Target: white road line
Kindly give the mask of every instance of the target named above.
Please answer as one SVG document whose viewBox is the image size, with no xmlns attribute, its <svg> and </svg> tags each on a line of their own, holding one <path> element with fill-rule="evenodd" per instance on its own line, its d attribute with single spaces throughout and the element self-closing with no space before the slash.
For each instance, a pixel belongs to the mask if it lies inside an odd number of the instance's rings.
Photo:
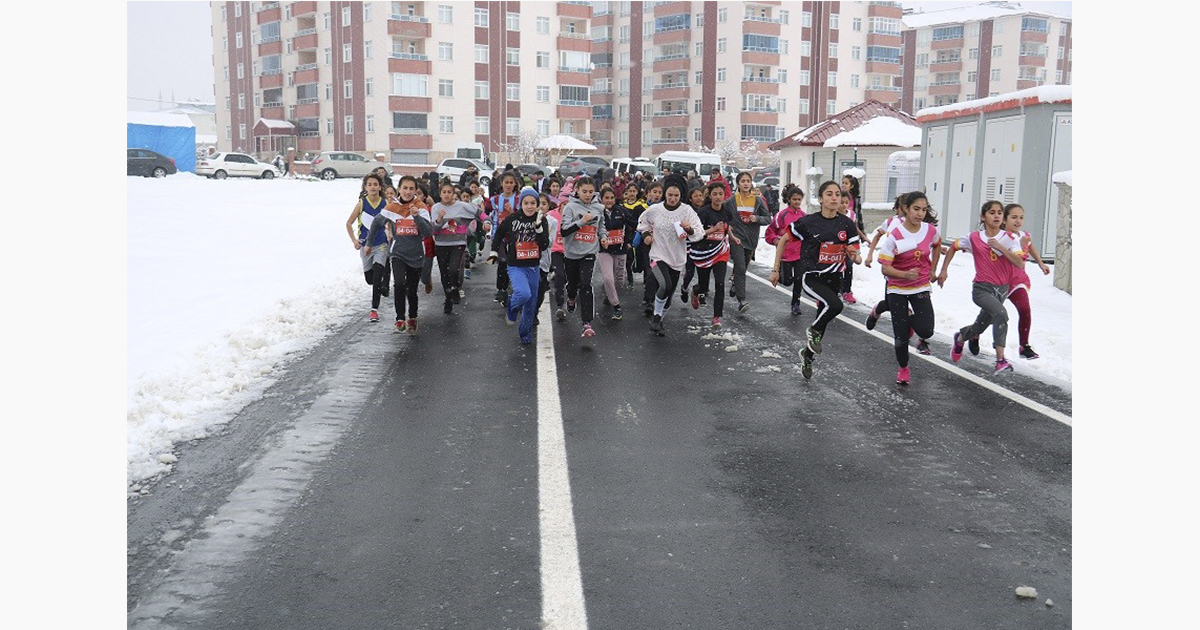
<svg viewBox="0 0 1200 630">
<path fill-rule="evenodd" d="M 1072 420 L 1069 416 L 977 376 L 934 357 L 919 354 L 914 352 L 910 356 L 927 362 L 1009 399 L 1049 418 L 1055 420 L 1068 426 L 1072 426 Z M 886 342 L 890 347 L 893 343 L 893 338 L 880 332 L 866 329 L 865 325 L 858 322 L 844 315 L 838 315 L 838 319 L 866 333 Z M 780 287 L 773 287 L 769 281 L 748 271 L 746 275 L 771 288 L 791 297 L 791 290 Z M 815 303 L 806 297 L 801 298 L 815 309 Z"/>
<path fill-rule="evenodd" d="M 565 445 L 565 440 L 553 342 L 553 319 L 548 300 L 543 307 L 540 319 L 548 324 L 538 327 L 537 339 L 538 403 L 538 456 L 540 555 L 542 603 L 542 627 L 546 630 L 586 630 L 587 623 Z"/>
</svg>

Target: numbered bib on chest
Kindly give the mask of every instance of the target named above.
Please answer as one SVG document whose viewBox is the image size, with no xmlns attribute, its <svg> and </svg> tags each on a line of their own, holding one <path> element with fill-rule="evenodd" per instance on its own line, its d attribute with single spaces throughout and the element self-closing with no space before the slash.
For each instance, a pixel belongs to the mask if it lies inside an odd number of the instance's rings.
<svg viewBox="0 0 1200 630">
<path fill-rule="evenodd" d="M 822 242 L 820 248 L 818 258 L 818 264 L 834 264 L 842 262 L 845 257 L 845 244 L 837 243 Z"/>
<path fill-rule="evenodd" d="M 414 236 L 418 235 L 418 230 L 415 221 L 410 218 L 405 218 L 396 222 L 395 227 L 395 236 Z"/>
<path fill-rule="evenodd" d="M 597 239 L 597 228 L 593 225 L 587 225 L 580 228 L 574 235 L 574 240 L 585 243 L 595 243 Z"/>
<path fill-rule="evenodd" d="M 719 241 L 725 239 L 725 229 L 722 227 L 707 235 L 707 240 L 714 241 Z"/>
<path fill-rule="evenodd" d="M 532 241 L 518 241 L 516 244 L 516 258 L 519 260 L 528 260 L 540 258 L 540 252 L 537 243 Z"/>
<path fill-rule="evenodd" d="M 739 206 L 737 210 L 739 218 L 744 222 L 748 222 L 754 219 L 754 208 L 752 207 Z"/>
<path fill-rule="evenodd" d="M 607 236 L 609 246 L 616 245 L 620 245 L 624 243 L 624 231 L 620 229 L 614 230 L 607 230 Z"/>
</svg>

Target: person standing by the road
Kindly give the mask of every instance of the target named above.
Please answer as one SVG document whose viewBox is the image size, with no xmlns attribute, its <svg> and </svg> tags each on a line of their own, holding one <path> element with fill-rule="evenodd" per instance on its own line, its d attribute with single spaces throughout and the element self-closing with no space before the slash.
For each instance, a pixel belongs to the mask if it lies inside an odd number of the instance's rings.
<svg viewBox="0 0 1200 630">
<path fill-rule="evenodd" d="M 506 304 L 506 318 L 509 325 L 518 324 L 519 343 L 526 345 L 533 343 L 533 330 L 539 286 L 539 270 L 543 251 L 549 247 L 550 230 L 546 221 L 538 212 L 538 194 L 531 189 L 525 189 L 520 192 L 520 210 L 508 214 L 496 229 L 488 262 L 496 264 L 501 249 L 505 250 L 508 263 L 505 268 L 513 294 Z"/>
<path fill-rule="evenodd" d="M 819 188 L 821 211 L 804 217 L 792 223 L 776 242 L 776 253 L 770 279 L 772 285 L 777 286 L 781 273 L 781 260 L 788 244 L 793 240 L 801 240 L 801 281 L 804 292 L 819 303 L 813 324 L 806 331 L 806 346 L 801 350 L 802 374 L 806 380 L 811 378 L 815 354 L 821 353 L 823 336 L 829 323 L 843 310 L 843 304 L 840 299 L 841 273 L 848 260 L 856 264 L 860 263 L 858 231 L 853 221 L 838 212 L 841 202 L 841 190 L 835 181 L 826 181 Z"/>
<path fill-rule="evenodd" d="M 1018 329 L 1020 344 L 1019 355 L 1024 358 L 1032 360 L 1040 357 L 1029 345 L 1029 335 L 1031 328 L 1031 313 L 1029 295 L 1031 281 L 1023 266 L 1013 268 L 1007 297 L 1018 309 Z M 1015 236 L 1020 242 L 1025 260 L 1032 256 L 1044 275 L 1049 275 L 1050 269 L 1040 258 L 1032 241 L 1032 235 L 1022 230 L 1024 218 L 1024 208 L 1016 203 L 1006 205 L 1004 209 L 1005 217 L 1004 229 Z"/>
<path fill-rule="evenodd" d="M 595 201 L 595 184 L 591 178 L 583 176 L 575 181 L 576 196 L 568 202 L 562 213 L 563 217 L 561 232 L 564 239 L 564 264 L 566 273 L 567 310 L 573 312 L 578 300 L 583 328 L 582 337 L 591 337 L 596 334 L 591 325 L 594 316 L 594 298 L 592 286 L 592 277 L 602 238 L 600 234 L 604 213 L 602 205 Z"/>
<path fill-rule="evenodd" d="M 417 335 L 418 301 L 418 289 L 421 279 L 425 251 L 424 240 L 432 234 L 434 229 L 427 211 L 414 201 L 400 204 L 396 196 L 389 200 L 384 210 L 373 219 L 367 241 L 372 243 L 374 235 L 381 231 L 389 235 L 390 245 L 385 248 L 393 260 L 395 284 L 394 291 L 394 303 L 396 315 L 395 332 L 407 332 L 411 335 Z M 416 186 L 415 178 L 404 176 L 400 183 L 402 189 L 410 189 Z"/>
<path fill-rule="evenodd" d="M 649 271 L 655 279 L 656 292 L 654 296 L 653 315 L 649 330 L 659 336 L 665 336 L 663 317 L 665 307 L 672 297 L 687 256 L 685 240 L 695 242 L 704 238 L 704 232 L 700 227 L 700 221 L 694 209 L 682 202 L 682 194 L 686 184 L 681 177 L 675 176 L 675 181 L 669 181 L 666 187 L 664 201 L 652 205 L 639 219 L 637 228 L 644 242 L 650 246 L 649 257 Z"/>
<path fill-rule="evenodd" d="M 745 313 L 750 306 L 746 299 L 746 276 L 748 265 L 752 260 L 759 241 L 761 227 L 770 223 L 772 216 L 762 197 L 754 192 L 751 174 L 747 171 L 738 174 L 736 181 L 737 190 L 733 197 L 726 201 L 726 206 L 735 217 L 732 227 L 732 234 L 740 240 L 741 244 L 732 246 L 730 255 L 733 265 L 732 292 L 738 303 L 738 313 Z"/>
<path fill-rule="evenodd" d="M 964 343 L 977 338 L 990 325 L 993 329 L 993 345 L 997 358 L 994 370 L 996 374 L 1013 369 L 1004 356 L 1007 332 L 1008 314 L 1003 303 L 1007 295 L 1014 267 L 1023 267 L 1024 261 L 1020 240 L 1003 230 L 1004 214 L 1003 204 L 996 200 L 988 200 L 981 208 L 981 230 L 971 233 L 968 237 L 957 239 L 949 248 L 938 276 L 938 286 L 944 286 L 949 265 L 957 251 L 968 251 L 972 253 L 976 272 L 972 289 L 972 300 L 981 309 L 974 323 L 955 332 L 951 357 L 956 364 L 961 358 Z"/>
<path fill-rule="evenodd" d="M 804 193 L 800 187 L 789 184 L 784 190 L 783 194 L 788 204 L 783 210 L 776 214 L 766 229 L 765 239 L 768 244 L 775 246 L 790 224 L 807 215 L 803 207 Z M 792 288 L 791 305 L 791 314 L 795 316 L 801 313 L 802 284 L 799 280 L 802 273 L 799 262 L 802 242 L 794 240 L 787 244 L 781 259 L 781 267 L 780 284 Z"/>
<path fill-rule="evenodd" d="M 453 305 L 460 302 L 462 281 L 461 273 L 470 223 L 474 221 L 485 224 L 485 229 L 490 228 L 480 210 L 470 204 L 455 200 L 454 186 L 447 180 L 442 185 L 440 192 L 441 201 L 433 205 L 431 212 L 435 228 L 433 235 L 435 243 L 435 253 L 445 297 L 444 314 L 453 314 Z"/>
<path fill-rule="evenodd" d="M 702 203 L 696 210 L 705 237 L 688 245 L 688 256 L 697 271 L 697 286 L 692 290 L 691 303 L 692 309 L 698 309 L 703 295 L 707 294 L 710 276 L 713 276 L 715 288 L 712 325 L 714 329 L 721 328 L 724 298 L 724 284 L 731 246 L 740 246 L 740 239 L 729 232 L 735 219 L 729 207 L 725 205 L 725 190 L 721 182 L 711 182 L 705 187 Z"/>
<path fill-rule="evenodd" d="M 879 254 L 880 269 L 887 280 L 886 295 L 892 319 L 895 354 L 899 365 L 896 382 L 906 385 L 910 382 L 909 357 L 909 343 L 912 333 L 925 340 L 933 336 L 934 328 L 934 310 L 931 299 L 931 273 L 936 267 L 941 251 L 941 238 L 936 226 L 936 218 L 924 193 L 912 192 L 905 199 L 903 222 L 888 232 Z"/>
</svg>

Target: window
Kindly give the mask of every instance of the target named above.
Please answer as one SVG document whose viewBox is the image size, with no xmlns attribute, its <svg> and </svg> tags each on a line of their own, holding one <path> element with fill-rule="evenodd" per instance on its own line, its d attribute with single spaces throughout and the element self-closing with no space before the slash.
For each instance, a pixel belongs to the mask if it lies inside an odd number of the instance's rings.
<svg viewBox="0 0 1200 630">
<path fill-rule="evenodd" d="M 722 53 L 726 52 L 727 42 L 726 38 L 719 38 L 717 44 L 717 52 Z"/>
<path fill-rule="evenodd" d="M 867 62 L 875 61 L 896 64 L 900 64 L 900 48 L 896 47 L 876 46 L 867 46 Z M 944 52 L 953 52 L 956 59 L 948 59 L 945 61 L 957 61 L 958 50 L 952 51 L 939 51 L 939 56 Z M 939 62 L 944 60 L 939 58 Z"/>
<path fill-rule="evenodd" d="M 807 57 L 811 55 L 811 43 L 808 41 L 802 41 L 801 44 L 800 53 L 802 57 Z"/>
<path fill-rule="evenodd" d="M 716 111 L 726 111 L 726 97 L 717 97 L 716 102 Z"/>
<path fill-rule="evenodd" d="M 1057 70 L 1059 71 L 1056 71 L 1055 79 L 1055 83 L 1058 84 L 1062 84 L 1063 73 L 1061 70 Z"/>
<path fill-rule="evenodd" d="M 802 27 L 812 27 L 812 16 L 811 12 L 802 12 Z"/>
<path fill-rule="evenodd" d="M 447 42 L 438 42 L 438 60 L 447 61 L 453 60 L 453 43 Z"/>
<path fill-rule="evenodd" d="M 973 60 L 977 60 L 979 57 L 979 48 L 972 48 L 968 50 L 968 59 Z"/>
<path fill-rule="evenodd" d="M 804 86 L 810 85 L 810 72 L 807 70 L 799 70 L 799 85 Z"/>
<path fill-rule="evenodd" d="M 342 56 L 343 62 L 350 62 L 352 59 L 352 45 L 348 43 L 343 45 L 343 54 Z"/>
<path fill-rule="evenodd" d="M 788 73 L 786 69 L 781 68 L 777 70 L 777 75 L 779 83 L 784 84 L 782 83 L 787 83 L 787 79 Z"/>
<path fill-rule="evenodd" d="M 362 6 L 363 8 L 363 21 L 367 22 L 371 21 L 371 12 L 372 2 L 364 2 Z"/>
<path fill-rule="evenodd" d="M 915 76 L 915 89 L 925 89 L 927 86 L 927 76 L 923 75 Z"/>
<path fill-rule="evenodd" d="M 704 21 L 704 13 L 697 13 L 694 17 L 695 28 L 699 28 L 703 27 Z"/>
<path fill-rule="evenodd" d="M 343 7 L 341 14 L 341 26 L 345 27 L 350 25 L 351 21 L 351 11 L 350 7 Z"/>
<path fill-rule="evenodd" d="M 550 30 L 550 21 L 548 17 L 542 17 L 540 16 L 536 18 L 536 32 L 540 34 L 549 34 Z"/>
<path fill-rule="evenodd" d="M 228 37 L 226 36 L 222 36 L 222 51 L 227 51 L 228 49 Z M 224 9 L 224 7 L 221 8 Z"/>
<path fill-rule="evenodd" d="M 810 104 L 808 100 L 799 100 L 799 114 L 804 115 L 808 115 L 810 112 Z"/>
<path fill-rule="evenodd" d="M 235 17 L 241 17 L 242 15 L 242 3 L 235 3 L 234 10 L 235 8 L 235 14 L 234 12 Z"/>
<path fill-rule="evenodd" d="M 830 43 L 829 48 L 828 55 L 830 59 L 836 59 L 838 55 L 838 45 L 835 43 Z"/>
<path fill-rule="evenodd" d="M 374 95 L 373 86 L 373 78 L 369 77 L 365 79 L 365 96 L 370 97 Z"/>
<path fill-rule="evenodd" d="M 550 120 L 540 119 L 536 121 L 536 133 L 540 136 L 548 136 L 550 127 L 549 126 Z"/>
<path fill-rule="evenodd" d="M 929 53 L 921 53 L 916 55 L 915 63 L 917 68 L 921 68 L 928 67 L 929 63 Z"/>
<path fill-rule="evenodd" d="M 860 75 L 856 74 L 851 74 L 850 85 L 853 88 L 860 88 Z"/>
<path fill-rule="evenodd" d="M 620 43 L 626 43 L 630 41 L 630 25 L 621 25 L 619 29 L 619 39 Z"/>
<path fill-rule="evenodd" d="M 333 127 L 333 118 L 326 118 L 326 134 L 332 134 L 334 130 Z"/>
<path fill-rule="evenodd" d="M 962 25 L 934 28 L 932 32 L 932 41 L 940 41 L 958 39 L 963 39 L 964 29 Z M 873 20 L 878 19 L 886 19 L 884 18 L 873 18 Z"/>
<path fill-rule="evenodd" d="M 718 11 L 718 23 L 726 23 L 728 16 L 728 8 L 719 8 Z"/>
<path fill-rule="evenodd" d="M 827 85 L 832 86 L 836 86 L 837 78 L 837 73 L 833 71 L 827 72 Z"/>
<path fill-rule="evenodd" d="M 1061 46 L 1060 45 L 1057 49 L 1057 59 L 1061 60 L 1064 58 L 1065 52 L 1065 48 Z"/>
<path fill-rule="evenodd" d="M 220 9 L 221 11 L 221 21 L 223 22 L 227 21 L 227 8 L 225 5 L 221 5 Z M 229 133 L 227 133 L 227 138 L 229 137 Z"/>
<path fill-rule="evenodd" d="M 546 85 L 539 85 L 536 89 L 536 98 L 537 102 L 549 102 L 550 98 L 550 86 Z"/>
<path fill-rule="evenodd" d="M 560 58 L 559 62 L 560 70 L 575 72 L 588 72 L 590 61 L 590 54 L 586 52 L 560 50 L 559 53 Z"/>
<path fill-rule="evenodd" d="M 902 28 L 901 20 L 896 18 L 874 17 L 870 17 L 868 34 L 900 35 Z M 961 38 L 961 27 L 958 27 L 958 38 Z M 947 37 L 948 40 L 954 37 Z"/>
<path fill-rule="evenodd" d="M 237 70 L 236 74 L 238 79 L 244 79 L 244 63 L 237 63 Z"/>
<path fill-rule="evenodd" d="M 831 100 L 827 100 L 826 109 L 826 115 L 831 115 L 835 114 L 837 110 L 836 107 L 836 100 L 829 99 Z"/>
<path fill-rule="evenodd" d="M 449 79 L 439 79 L 438 90 L 439 97 L 448 98 L 453 98 L 454 94 L 453 85 L 453 80 Z"/>
<path fill-rule="evenodd" d="M 506 118 L 506 136 L 516 136 L 520 135 L 520 122 L 519 118 Z"/>
<path fill-rule="evenodd" d="M 654 33 L 658 33 L 682 30 L 688 30 L 691 26 L 691 14 L 676 14 L 662 17 L 657 17 L 654 21 Z"/>
<path fill-rule="evenodd" d="M 1025 32 L 1049 33 L 1048 20 L 1034 17 L 1023 17 L 1021 31 Z"/>
<path fill-rule="evenodd" d="M 349 134 L 354 134 L 353 115 L 348 115 L 344 117 L 344 133 Z"/>
<path fill-rule="evenodd" d="M 331 13 L 326 11 L 323 15 L 323 29 L 327 31 L 331 29 Z M 328 133 L 332 133 L 332 123 L 330 123 L 330 127 Z"/>
<path fill-rule="evenodd" d="M 324 64 L 328 65 L 332 64 L 332 48 L 328 47 L 324 49 L 325 54 L 324 57 Z"/>
<path fill-rule="evenodd" d="M 246 140 L 246 124 L 239 124 L 239 140 Z"/>
<path fill-rule="evenodd" d="M 393 82 L 392 95 L 402 96 L 428 97 L 428 75 L 393 73 L 392 78 Z"/>
<path fill-rule="evenodd" d="M 520 26 L 519 13 L 511 12 L 506 12 L 506 29 L 510 31 L 520 31 Z"/>
<path fill-rule="evenodd" d="M 861 60 L 861 46 L 852 46 L 852 53 L 851 58 L 854 60 Z"/>
<path fill-rule="evenodd" d="M 235 35 L 235 48 L 239 49 L 243 48 L 243 33 L 238 31 Z M 239 7 L 240 5 L 234 5 Z"/>
<path fill-rule="evenodd" d="M 695 42 L 695 49 L 694 56 L 699 57 L 703 56 L 703 42 Z"/>
<path fill-rule="evenodd" d="M 443 116 L 439 116 L 439 132 L 443 134 L 450 134 L 454 133 L 453 116 Z"/>
<path fill-rule="evenodd" d="M 997 45 L 992 47 L 992 57 L 996 58 L 1002 56 L 1002 45 Z"/>
<path fill-rule="evenodd" d="M 509 101 L 519 101 L 520 99 L 519 83 L 506 83 L 506 99 Z"/>
<path fill-rule="evenodd" d="M 550 64 L 550 56 L 549 52 L 543 51 L 538 51 L 536 54 L 536 67 L 541 68 L 549 68 Z"/>
<path fill-rule="evenodd" d="M 969 71 L 967 74 L 967 83 L 977 83 L 977 71 Z"/>
<path fill-rule="evenodd" d="M 489 83 L 486 81 L 475 81 L 474 86 L 474 97 L 477 99 L 482 99 L 486 100 L 490 98 L 490 94 Z"/>
<path fill-rule="evenodd" d="M 474 24 L 478 27 L 489 27 L 489 10 L 486 8 L 475 8 L 474 17 Z"/>
<path fill-rule="evenodd" d="M 776 53 L 780 53 L 778 37 L 761 35 L 745 34 L 743 37 L 743 51 L 750 51 Z"/>
<path fill-rule="evenodd" d="M 653 82 L 654 78 L 651 74 L 643 77 L 643 91 L 649 91 L 653 89 Z"/>
<path fill-rule="evenodd" d="M 366 132 L 370 133 L 374 132 L 374 115 L 366 115 Z"/>
<path fill-rule="evenodd" d="M 719 83 L 725 82 L 726 78 L 726 68 L 717 68 L 716 79 Z"/>
<path fill-rule="evenodd" d="M 699 127 L 695 127 L 693 131 L 693 142 L 701 142 L 701 131 L 702 131 Z"/>
<path fill-rule="evenodd" d="M 477 63 L 488 63 L 489 59 L 489 47 L 485 44 L 476 44 L 474 48 L 474 61 Z"/>
<path fill-rule="evenodd" d="M 832 30 L 836 30 L 840 29 L 839 22 L 840 24 L 840 18 L 839 14 L 830 14 L 829 21 L 829 28 Z"/>
<path fill-rule="evenodd" d="M 568 86 L 564 85 L 559 87 L 560 91 L 560 103 L 567 105 L 590 105 L 589 92 L 589 88 L 585 86 Z"/>
<path fill-rule="evenodd" d="M 520 60 L 519 48 L 508 47 L 506 50 L 506 64 L 512 66 L 519 66 Z"/>
<path fill-rule="evenodd" d="M 237 96 L 238 108 L 240 110 L 245 110 L 245 94 L 240 92 Z"/>
<path fill-rule="evenodd" d="M 789 23 L 790 12 L 787 10 L 781 10 L 778 12 L 780 23 L 785 25 Z"/>
<path fill-rule="evenodd" d="M 353 97 L 353 82 L 350 80 L 344 80 L 343 98 L 349 99 Z"/>
<path fill-rule="evenodd" d="M 777 108 L 780 113 L 786 113 L 787 109 L 786 105 L 787 103 L 786 98 L 777 98 Z"/>
<path fill-rule="evenodd" d="M 618 105 L 618 121 L 628 121 L 628 105 Z"/>
<path fill-rule="evenodd" d="M 652 103 L 644 103 L 642 111 L 642 119 L 651 118 L 654 114 L 654 107 Z"/>
<path fill-rule="evenodd" d="M 715 140 L 725 140 L 725 136 L 726 136 L 724 127 L 716 127 L 715 134 Z"/>
<path fill-rule="evenodd" d="M 628 147 L 628 131 L 619 131 L 618 134 L 618 147 Z"/>
<path fill-rule="evenodd" d="M 421 113 L 410 113 L 392 112 L 392 129 L 398 131 L 412 131 L 423 132 L 428 129 L 427 120 L 427 114 Z"/>
<path fill-rule="evenodd" d="M 1000 68 L 990 70 L 990 81 L 999 81 L 1001 77 Z"/>
<path fill-rule="evenodd" d="M 332 84 L 328 82 L 325 86 L 325 100 L 329 102 L 332 98 Z"/>
<path fill-rule="evenodd" d="M 486 135 L 490 134 L 490 129 L 489 120 L 487 116 L 481 117 L 477 116 L 475 119 L 475 124 L 474 126 L 476 135 Z"/>
<path fill-rule="evenodd" d="M 438 15 L 439 23 L 445 24 L 449 24 L 453 22 L 453 5 L 438 5 Z"/>
<path fill-rule="evenodd" d="M 862 18 L 852 18 L 852 30 L 856 32 L 862 32 Z"/>
</svg>

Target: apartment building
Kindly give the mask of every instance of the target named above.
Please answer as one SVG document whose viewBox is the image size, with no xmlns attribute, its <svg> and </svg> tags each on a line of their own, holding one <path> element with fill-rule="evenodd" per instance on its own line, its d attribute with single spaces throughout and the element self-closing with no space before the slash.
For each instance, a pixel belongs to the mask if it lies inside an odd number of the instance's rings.
<svg viewBox="0 0 1200 630">
<path fill-rule="evenodd" d="M 977 6 L 934 11 L 904 16 L 904 65 L 902 108 L 914 113 L 925 107 L 941 106 L 1049 84 L 1067 85 L 1071 83 L 1072 40 L 1070 20 L 1020 8 L 1019 4 L 1007 2 L 988 2 Z"/>
<path fill-rule="evenodd" d="M 1048 51 L 1048 33 L 1067 25 L 1062 79 L 1069 81 L 1069 22 L 996 6 L 988 17 L 964 23 L 960 39 L 947 39 L 940 17 L 906 16 L 897 2 L 787 2 L 762 0 L 730 2 L 578 2 L 415 0 L 396 2 L 218 2 L 212 4 L 219 149 L 272 153 L 293 143 L 301 154 L 330 150 L 384 152 L 393 163 L 432 164 L 452 154 L 458 145 L 477 141 L 499 154 L 527 137 L 567 134 L 589 141 L 604 155 L 652 155 L 668 150 L 729 147 L 749 140 L 762 149 L 787 134 L 871 99 L 911 111 L 982 89 L 987 93 L 1025 85 L 1023 77 L 1050 81 L 1028 61 Z M 988 82 L 960 83 L 961 91 L 950 95 L 950 53 L 938 54 L 957 41 L 967 57 L 974 32 L 989 42 L 977 64 L 987 68 Z M 1041 42 L 1024 30 L 1024 17 L 1046 22 Z"/>
</svg>

